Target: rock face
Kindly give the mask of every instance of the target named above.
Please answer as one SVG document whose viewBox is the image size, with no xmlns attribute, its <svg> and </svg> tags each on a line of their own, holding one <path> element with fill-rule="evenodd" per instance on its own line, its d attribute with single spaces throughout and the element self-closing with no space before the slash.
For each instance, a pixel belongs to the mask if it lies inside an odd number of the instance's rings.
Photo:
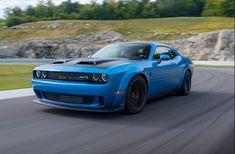
<svg viewBox="0 0 235 154">
<path fill-rule="evenodd" d="M 81 35 L 76 38 L 68 38 L 60 40 L 33 40 L 11 41 L 0 41 L 0 58 L 72 58 L 85 57 L 92 54 L 99 49 L 105 45 L 111 43 L 116 42 L 127 41 L 124 36 L 119 33 L 111 31 L 102 31 L 98 32 L 85 35 Z M 179 51 L 194 60 L 215 60 L 230 61 L 234 61 L 234 30 L 222 30 L 217 32 L 203 33 L 192 37 L 187 39 L 170 41 L 160 41 L 164 43 L 171 45 Z M 57 24 L 52 26 L 58 26 Z"/>
<path fill-rule="evenodd" d="M 166 43 L 170 44 L 182 53 L 190 57 L 194 60 L 213 60 L 230 61 L 234 61 L 234 30 L 220 30 L 222 31 L 206 33 L 202 33 L 196 36 L 183 40 L 167 41 L 163 42 Z"/>
<path fill-rule="evenodd" d="M 61 40 L 34 40 L 12 41 L 0 41 L 0 58 L 66 58 L 85 57 L 92 54 L 99 49 L 105 45 L 109 43 L 124 41 L 125 41 L 125 37 L 122 35 L 118 33 L 110 31 L 103 31 L 95 33 L 94 33 L 87 35 L 82 35 L 78 37 L 73 39 L 69 38 Z"/>
</svg>

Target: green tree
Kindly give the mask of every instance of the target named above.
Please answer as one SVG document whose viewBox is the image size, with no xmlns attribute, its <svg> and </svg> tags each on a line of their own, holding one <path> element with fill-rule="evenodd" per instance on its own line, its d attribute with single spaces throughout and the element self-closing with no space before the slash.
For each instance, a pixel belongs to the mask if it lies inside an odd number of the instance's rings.
<svg viewBox="0 0 235 154">
<path fill-rule="evenodd" d="M 23 12 L 19 7 L 14 7 L 16 8 L 13 8 L 11 12 L 13 12 L 11 14 L 15 16 L 22 16 Z"/>
<path fill-rule="evenodd" d="M 196 5 L 193 0 L 176 0 L 175 3 L 175 4 L 174 8 L 175 16 L 194 16 L 196 15 L 196 11 L 197 11 Z"/>
<path fill-rule="evenodd" d="M 71 0 L 68 0 L 64 2 L 60 5 L 60 7 L 63 11 L 64 13 L 69 14 L 78 12 L 79 4 L 77 3 L 72 3 Z"/>
<path fill-rule="evenodd" d="M 202 13 L 206 2 L 206 0 L 193 0 L 196 6 L 196 9 L 194 15 L 197 16 L 201 16 Z"/>
<path fill-rule="evenodd" d="M 158 0 L 157 3 L 158 3 L 157 5 L 157 9 L 160 16 L 161 17 L 171 17 L 176 16 L 177 12 L 176 13 L 174 8 L 175 6 L 175 1 L 173 0 Z"/>
<path fill-rule="evenodd" d="M 42 19 L 47 16 L 47 12 L 48 10 L 46 6 L 45 5 L 43 0 L 39 0 L 37 6 L 35 8 L 35 16 L 41 19 Z"/>
<path fill-rule="evenodd" d="M 4 15 L 7 17 L 12 15 L 12 9 L 8 7 L 4 9 Z"/>
<path fill-rule="evenodd" d="M 235 5 L 234 0 L 224 0 L 224 2 L 222 4 L 222 8 L 223 10 L 222 11 L 223 15 L 231 17 L 234 17 L 234 13 L 235 9 L 234 11 Z"/>
<path fill-rule="evenodd" d="M 53 17 L 55 12 L 55 7 L 51 0 L 48 0 L 46 3 L 46 8 L 47 6 L 46 10 L 47 8 L 46 15 L 48 17 Z"/>
<path fill-rule="evenodd" d="M 156 1 L 148 0 L 104 0 L 103 3 L 96 3 L 96 0 L 92 0 L 90 4 L 80 4 L 77 2 L 73 2 L 70 0 L 65 1 L 59 5 L 54 5 L 51 0 L 46 0 L 46 2 L 43 0 L 39 0 L 37 5 L 35 7 L 29 6 L 23 10 L 18 7 L 11 9 L 9 8 L 5 10 L 6 18 L 7 25 L 14 25 L 29 22 L 41 20 L 68 19 L 82 19 L 93 20 L 91 19 L 100 20 L 113 20 L 122 19 L 143 18 L 164 17 L 187 16 L 227 16 L 234 16 L 234 0 L 154 0 Z"/>
<path fill-rule="evenodd" d="M 223 11 L 222 10 L 222 4 L 224 0 L 207 0 L 203 11 L 202 16 L 222 16 Z"/>
<path fill-rule="evenodd" d="M 154 3 L 148 3 L 144 5 L 144 8 L 142 12 L 141 13 L 141 18 L 151 18 L 158 17 L 158 15 L 156 13 L 156 8 L 152 6 L 154 6 Z"/>
<path fill-rule="evenodd" d="M 92 16 L 93 18 L 92 14 L 93 16 L 94 8 L 87 4 L 85 5 L 83 5 L 80 10 L 79 14 L 79 18 L 82 19 L 93 19 Z"/>
<path fill-rule="evenodd" d="M 33 6 L 29 5 L 26 9 L 25 11 L 26 15 L 33 17 L 35 16 L 35 10 Z"/>
<path fill-rule="evenodd" d="M 137 1 L 135 0 L 130 0 L 130 1 L 126 3 L 125 7 L 125 11 L 124 14 L 125 12 L 124 17 L 126 19 L 135 18 L 139 16 L 138 14 L 142 13 L 137 11 L 139 10 L 138 9 L 139 5 Z"/>
</svg>

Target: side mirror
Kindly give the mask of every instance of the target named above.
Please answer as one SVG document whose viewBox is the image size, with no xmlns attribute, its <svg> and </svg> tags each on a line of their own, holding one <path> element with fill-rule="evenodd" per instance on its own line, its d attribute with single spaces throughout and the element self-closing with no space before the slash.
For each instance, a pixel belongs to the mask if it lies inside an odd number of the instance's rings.
<svg viewBox="0 0 235 154">
<path fill-rule="evenodd" d="M 160 59 L 152 64 L 153 66 L 154 67 L 158 67 L 156 66 L 162 62 L 163 61 L 171 60 L 170 59 L 169 55 L 164 54 L 160 56 Z"/>
<path fill-rule="evenodd" d="M 169 55 L 164 54 L 160 56 L 160 60 L 162 61 L 166 61 L 171 59 L 170 58 Z"/>
</svg>

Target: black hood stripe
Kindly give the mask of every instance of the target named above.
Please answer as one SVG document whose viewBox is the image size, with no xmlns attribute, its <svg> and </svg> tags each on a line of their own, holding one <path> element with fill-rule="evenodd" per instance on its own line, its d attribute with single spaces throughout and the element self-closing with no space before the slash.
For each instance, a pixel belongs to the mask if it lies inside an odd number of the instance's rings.
<svg viewBox="0 0 235 154">
<path fill-rule="evenodd" d="M 89 67 L 102 68 L 106 68 L 117 65 L 121 64 L 128 63 L 135 61 L 136 60 L 122 59 L 102 59 L 88 58 L 84 58 L 82 59 L 73 60 L 67 61 L 63 61 L 64 63 L 60 64 L 62 63 L 52 63 L 55 64 L 66 65 L 70 65 L 82 67 Z"/>
</svg>

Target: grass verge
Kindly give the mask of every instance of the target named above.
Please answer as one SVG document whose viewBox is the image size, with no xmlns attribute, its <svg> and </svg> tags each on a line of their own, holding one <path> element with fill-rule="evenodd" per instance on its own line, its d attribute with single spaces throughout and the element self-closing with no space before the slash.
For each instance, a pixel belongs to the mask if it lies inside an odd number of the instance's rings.
<svg viewBox="0 0 235 154">
<path fill-rule="evenodd" d="M 0 90 L 6 90 L 23 88 L 27 88 L 31 87 L 31 81 L 32 71 L 34 67 L 38 65 L 39 64 L 0 64 Z"/>
</svg>

